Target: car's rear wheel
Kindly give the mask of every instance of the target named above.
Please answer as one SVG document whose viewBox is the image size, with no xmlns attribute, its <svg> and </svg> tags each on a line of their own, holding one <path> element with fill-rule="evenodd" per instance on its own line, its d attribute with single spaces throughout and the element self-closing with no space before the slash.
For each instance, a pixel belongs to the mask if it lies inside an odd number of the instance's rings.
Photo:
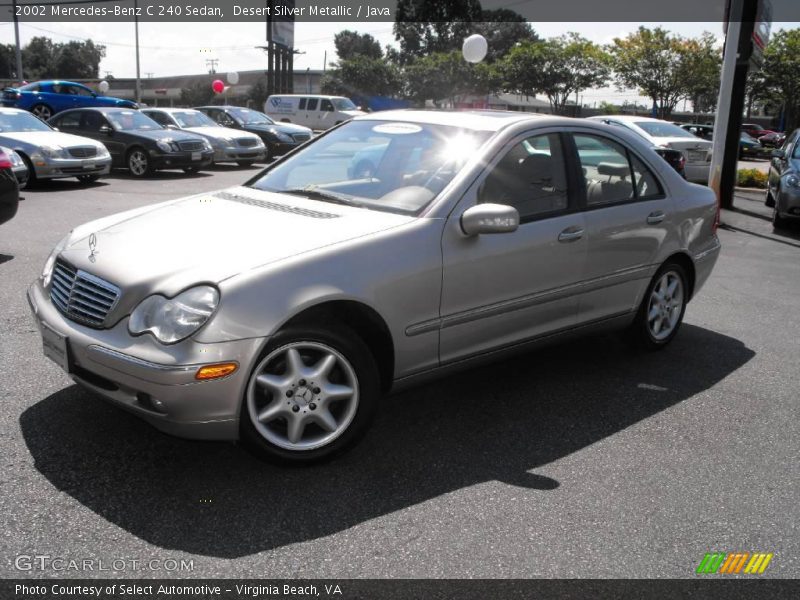
<svg viewBox="0 0 800 600">
<path fill-rule="evenodd" d="M 667 262 L 658 271 L 648 287 L 630 331 L 632 339 L 639 347 L 649 350 L 655 350 L 665 347 L 676 335 L 682 322 L 688 300 L 688 289 L 686 272 L 682 266 L 675 262 Z"/>
<path fill-rule="evenodd" d="M 127 163 L 129 170 L 134 177 L 143 177 L 149 174 L 151 170 L 150 167 L 149 159 L 145 150 L 141 148 L 133 148 L 129 153 L 127 159 Z"/>
<path fill-rule="evenodd" d="M 92 183 L 98 181 L 100 177 L 99 175 L 80 175 L 76 177 L 80 182 L 87 183 Z"/>
<path fill-rule="evenodd" d="M 365 343 L 349 329 L 321 327 L 290 328 L 276 335 L 251 373 L 240 416 L 241 439 L 245 445 L 259 457 L 272 461 L 294 463 L 307 463 L 329 458 L 353 445 L 364 434 L 374 415 L 380 393 L 379 379 L 375 362 Z"/>
<path fill-rule="evenodd" d="M 183 171 L 188 174 L 193 174 L 199 172 L 200 168 L 195 166 L 191 166 L 193 167 L 187 167 L 183 168 Z"/>
<path fill-rule="evenodd" d="M 53 113 L 52 109 L 48 106 L 44 104 L 37 104 L 32 107 L 30 111 L 36 116 L 42 120 L 46 121 L 52 117 Z"/>
<path fill-rule="evenodd" d="M 240 161 L 237 161 L 237 165 L 241 167 L 251 167 L 254 163 L 256 161 L 250 160 L 244 160 Z"/>
</svg>

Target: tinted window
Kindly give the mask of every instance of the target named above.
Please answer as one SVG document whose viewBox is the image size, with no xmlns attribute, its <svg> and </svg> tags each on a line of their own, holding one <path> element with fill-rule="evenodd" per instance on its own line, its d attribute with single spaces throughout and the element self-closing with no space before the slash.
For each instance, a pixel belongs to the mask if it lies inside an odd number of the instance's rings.
<svg viewBox="0 0 800 600">
<path fill-rule="evenodd" d="M 98 131 L 103 126 L 109 126 L 108 122 L 100 113 L 93 111 L 86 111 L 81 114 L 81 121 L 80 128 L 86 131 Z"/>
<path fill-rule="evenodd" d="M 691 133 L 671 123 L 654 121 L 639 121 L 634 123 L 637 126 L 653 137 L 695 137 Z"/>
<path fill-rule="evenodd" d="M 634 198 L 634 189 L 626 150 L 620 145 L 608 139 L 584 134 L 576 134 L 574 137 L 585 182 L 588 207 L 627 201 Z"/>
<path fill-rule="evenodd" d="M 171 124 L 173 124 L 168 116 L 164 113 L 158 111 L 148 112 L 150 111 L 144 113 L 161 125 L 164 126 Z"/>
<path fill-rule="evenodd" d="M 64 86 L 63 93 L 67 93 L 69 94 L 89 97 L 92 96 L 92 92 L 89 90 L 80 86 L 72 85 Z"/>
<path fill-rule="evenodd" d="M 505 204 L 513 206 L 517 209 L 522 220 L 534 218 L 541 215 L 565 210 L 568 206 L 567 179 L 560 136 L 556 133 L 528 138 L 511 148 L 492 169 L 479 191 L 479 202 Z"/>
<path fill-rule="evenodd" d="M 301 110 L 305 110 L 306 106 L 306 98 L 301 98 L 299 101 L 298 109 Z"/>
<path fill-rule="evenodd" d="M 81 113 L 77 112 L 63 114 L 55 123 L 57 128 L 64 129 L 77 129 L 80 127 L 80 123 Z"/>
<path fill-rule="evenodd" d="M 308 101 L 307 106 L 307 110 L 312 111 L 318 110 L 317 109 L 318 99 L 314 98 L 309 98 Z"/>
<path fill-rule="evenodd" d="M 332 112 L 335 110 L 331 101 L 327 99 L 322 99 L 321 104 L 320 111 Z"/>
<path fill-rule="evenodd" d="M 123 131 L 148 130 L 161 130 L 160 125 L 144 114 L 138 111 L 128 110 L 116 112 L 107 113 L 108 119 L 116 130 Z"/>
</svg>

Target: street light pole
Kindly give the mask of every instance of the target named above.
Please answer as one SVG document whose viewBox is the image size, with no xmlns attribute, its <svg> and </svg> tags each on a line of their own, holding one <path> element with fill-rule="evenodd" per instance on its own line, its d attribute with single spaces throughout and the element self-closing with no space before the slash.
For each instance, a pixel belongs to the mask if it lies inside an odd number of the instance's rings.
<svg viewBox="0 0 800 600">
<path fill-rule="evenodd" d="M 12 5 L 16 48 L 15 46 L 17 80 L 20 85 L 24 80 L 22 66 L 21 51 L 19 35 L 19 25 L 17 15 L 17 0 L 12 0 Z"/>
<path fill-rule="evenodd" d="M 140 70 L 139 40 L 138 17 L 137 15 L 138 11 L 138 0 L 134 0 L 135 38 L 136 71 L 135 90 L 135 101 L 138 105 L 141 101 L 141 93 Z"/>
</svg>

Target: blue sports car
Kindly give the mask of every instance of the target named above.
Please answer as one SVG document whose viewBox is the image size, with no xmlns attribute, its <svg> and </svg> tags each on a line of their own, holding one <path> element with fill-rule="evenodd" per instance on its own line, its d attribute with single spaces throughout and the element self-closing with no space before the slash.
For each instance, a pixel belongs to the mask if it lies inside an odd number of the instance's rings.
<svg viewBox="0 0 800 600">
<path fill-rule="evenodd" d="M 46 80 L 27 84 L 18 88 L 5 88 L 0 99 L 1 106 L 18 108 L 28 110 L 41 119 L 45 121 L 55 114 L 67 109 L 87 107 L 105 107 L 138 108 L 137 104 L 133 101 L 99 95 L 87 86 L 74 82 L 55 80 Z"/>
</svg>

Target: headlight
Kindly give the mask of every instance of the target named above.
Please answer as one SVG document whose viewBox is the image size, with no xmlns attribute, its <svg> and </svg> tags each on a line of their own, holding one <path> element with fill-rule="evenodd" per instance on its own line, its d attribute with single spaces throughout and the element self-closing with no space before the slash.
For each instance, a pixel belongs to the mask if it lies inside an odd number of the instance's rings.
<svg viewBox="0 0 800 600">
<path fill-rule="evenodd" d="M 786 177 L 786 185 L 790 187 L 796 188 L 800 187 L 800 178 L 796 175 L 793 174 Z"/>
<path fill-rule="evenodd" d="M 70 158 L 67 152 L 64 148 L 56 146 L 41 146 L 40 149 L 41 152 L 45 157 L 53 159 L 61 159 Z"/>
<path fill-rule="evenodd" d="M 43 286 L 46 287 L 49 285 L 52 275 L 54 265 L 58 256 L 66 247 L 69 241 L 71 233 L 61 239 L 53 249 L 46 261 L 43 268 L 42 275 Z"/>
<path fill-rule="evenodd" d="M 160 149 L 164 152 L 172 152 L 173 150 L 172 146 L 169 142 L 161 140 L 160 140 L 156 142 L 156 143 L 159 149 Z"/>
<path fill-rule="evenodd" d="M 106 158 L 110 156 L 110 155 L 106 147 L 101 145 L 97 147 L 97 151 L 96 156 L 99 158 Z"/>
<path fill-rule="evenodd" d="M 203 142 L 203 146 L 204 150 L 213 150 L 212 146 L 211 145 L 208 141 L 204 139 Z"/>
<path fill-rule="evenodd" d="M 294 139 L 289 135 L 285 133 L 274 130 L 270 130 L 270 134 L 275 137 L 278 141 L 286 143 L 293 143 Z"/>
<path fill-rule="evenodd" d="M 161 343 L 172 344 L 187 338 L 204 325 L 216 309 L 219 299 L 219 294 L 216 288 L 206 285 L 202 285 L 187 290 L 172 299 L 159 295 L 153 295 L 146 298 L 139 304 L 130 316 L 128 327 L 131 334 L 152 333 Z"/>
</svg>

